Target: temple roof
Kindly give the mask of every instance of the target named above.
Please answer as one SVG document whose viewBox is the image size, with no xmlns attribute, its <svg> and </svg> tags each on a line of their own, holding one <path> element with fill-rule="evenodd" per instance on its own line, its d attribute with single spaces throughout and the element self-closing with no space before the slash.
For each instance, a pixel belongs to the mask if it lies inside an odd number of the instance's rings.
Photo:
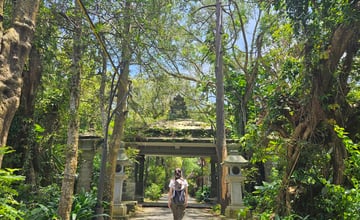
<svg viewBox="0 0 360 220">
<path fill-rule="evenodd" d="M 136 136 L 128 137 L 126 141 L 132 141 L 161 142 L 185 142 L 189 141 L 194 142 L 213 142 L 214 135 L 214 131 L 209 124 L 202 122 L 197 121 L 190 119 L 179 119 L 177 120 L 162 120 L 141 129 L 137 132 Z"/>
<path fill-rule="evenodd" d="M 140 154 L 151 155 L 167 155 L 190 156 L 207 156 L 216 157 L 216 146 L 214 137 L 215 131 L 209 124 L 189 119 L 179 119 L 175 120 L 159 121 L 147 127 L 140 130 L 134 139 L 128 141 L 124 144 L 128 147 L 138 149 Z M 227 144 L 237 143 L 237 140 L 226 139 Z"/>
<path fill-rule="evenodd" d="M 179 119 L 177 120 L 167 120 L 159 121 L 155 123 L 150 126 L 150 129 L 168 129 L 187 130 L 210 130 L 212 129 L 210 125 L 204 122 L 194 121 L 196 120 L 190 119 Z"/>
</svg>

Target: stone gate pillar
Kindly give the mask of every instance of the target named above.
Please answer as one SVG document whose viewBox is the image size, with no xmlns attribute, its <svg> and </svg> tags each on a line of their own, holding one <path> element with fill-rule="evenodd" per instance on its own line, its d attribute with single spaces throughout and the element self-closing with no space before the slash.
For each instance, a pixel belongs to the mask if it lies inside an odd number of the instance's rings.
<svg viewBox="0 0 360 220">
<path fill-rule="evenodd" d="M 143 202 L 144 200 L 144 180 L 145 162 L 145 155 L 139 155 L 137 158 L 138 163 L 135 164 L 135 199 L 139 202 Z"/>
<path fill-rule="evenodd" d="M 211 162 L 210 160 L 211 168 L 211 180 L 210 197 L 212 198 L 217 197 L 217 189 L 218 187 L 217 172 L 216 166 L 217 162 L 217 158 L 213 157 L 211 157 Z"/>
<path fill-rule="evenodd" d="M 86 191 L 90 191 L 91 187 L 91 183 L 93 171 L 93 160 L 98 147 L 103 141 L 103 138 L 100 137 L 92 134 L 83 134 L 79 136 L 79 147 L 80 151 L 79 158 L 79 174 L 76 188 L 76 192 L 81 192 L 82 190 Z"/>
</svg>

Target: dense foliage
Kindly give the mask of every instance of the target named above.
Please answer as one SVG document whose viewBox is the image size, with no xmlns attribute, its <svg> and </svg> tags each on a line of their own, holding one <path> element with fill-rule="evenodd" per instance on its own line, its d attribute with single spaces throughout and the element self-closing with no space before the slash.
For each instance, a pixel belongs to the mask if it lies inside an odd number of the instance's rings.
<svg viewBox="0 0 360 220">
<path fill-rule="evenodd" d="M 0 204 L 0 218 L 10 219 L 13 220 L 17 219 L 21 219 L 24 213 L 19 210 L 20 203 L 16 200 L 16 196 L 18 196 L 18 192 L 11 186 L 16 183 L 24 180 L 24 176 L 20 176 L 13 174 L 18 170 L 14 169 L 0 169 L 0 197 L 1 195 Z M 0 147 L 0 152 L 6 154 L 6 153 L 10 153 L 9 149 L 6 147 L 2 147 L 1 149 Z"/>
<path fill-rule="evenodd" d="M 232 1 L 222 1 L 223 18 L 222 55 L 224 59 L 225 115 L 228 138 L 241 139 L 239 151 L 251 162 L 244 172 L 246 176 L 244 199 L 246 208 L 238 213 L 241 218 L 251 216 L 266 219 L 358 219 L 360 206 L 360 134 L 360 61 L 359 57 L 360 21 L 360 2 L 346 0 L 322 1 L 296 0 Z M 80 68 L 81 76 L 79 116 L 81 133 L 110 137 L 110 148 L 118 139 L 135 140 L 141 137 L 143 130 L 158 121 L 171 119 L 171 101 L 179 94 L 183 97 L 187 108 L 186 116 L 210 124 L 215 130 L 215 32 L 215 12 L 214 1 L 173 1 L 165 0 L 143 1 L 134 0 L 114 1 L 102 1 L 82 0 L 93 25 L 85 18 L 85 14 L 76 14 L 74 1 L 44 1 L 41 5 L 31 54 L 23 73 L 23 91 L 31 91 L 22 94 L 20 106 L 12 122 L 7 143 L 14 152 L 5 155 L 0 175 L 0 217 L 11 219 L 56 219 L 65 162 L 67 126 L 72 117 L 69 112 L 71 77 L 74 67 L 72 62 L 73 44 L 77 42 L 72 36 L 76 28 L 75 18 L 83 18 Z M 181 167 L 190 185 L 190 195 L 201 201 L 207 201 L 209 185 L 199 185 L 199 179 L 210 176 L 209 158 L 205 158 L 206 166 L 201 168 L 197 157 L 177 158 L 145 156 L 145 197 L 157 201 L 166 191 L 174 167 Z M 73 219 L 86 219 L 95 216 L 97 185 L 100 179 L 101 157 L 96 154 L 91 192 L 75 192 L 71 215 Z M 170 130 L 154 129 L 152 135 L 189 136 L 187 132 Z M 126 71 L 129 71 L 126 94 L 116 94 L 122 82 L 117 83 Z M 14 1 L 5 1 L 4 15 L 11 14 Z M 119 132 L 118 116 L 126 117 L 123 134 Z M 133 167 L 127 167 L 129 182 L 135 179 Z M 136 164 L 136 152 L 128 150 L 132 162 Z M 204 132 L 203 137 L 214 136 Z M 28 75 L 35 77 L 26 81 Z M 123 110 L 118 106 L 125 103 Z"/>
</svg>

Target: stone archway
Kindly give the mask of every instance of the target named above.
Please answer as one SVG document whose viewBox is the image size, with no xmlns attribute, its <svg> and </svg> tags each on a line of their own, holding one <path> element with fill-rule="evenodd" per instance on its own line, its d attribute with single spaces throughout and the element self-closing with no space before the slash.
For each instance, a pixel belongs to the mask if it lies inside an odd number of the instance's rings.
<svg viewBox="0 0 360 220">
<path fill-rule="evenodd" d="M 192 157 L 211 157 L 210 167 L 211 173 L 210 177 L 211 187 L 211 197 L 217 197 L 219 190 L 217 176 L 218 171 L 221 165 L 218 162 L 214 135 L 215 131 L 212 126 L 206 123 L 189 119 L 186 109 L 182 107 L 184 104 L 182 97 L 176 96 L 174 101 L 179 108 L 172 107 L 169 120 L 160 121 L 146 128 L 140 128 L 137 134 L 124 140 L 124 144 L 125 148 L 137 149 L 139 152 L 134 174 L 135 177 L 134 190 L 131 190 L 136 200 L 142 202 L 144 198 L 144 179 L 145 155 Z M 85 181 L 79 181 L 79 188 L 89 189 L 89 182 L 90 176 L 86 176 L 91 173 L 92 165 L 92 161 L 97 147 L 103 140 L 99 137 L 95 137 L 86 135 L 78 141 L 81 141 L 80 147 L 83 151 L 82 166 L 84 170 L 78 178 Z M 228 139 L 226 145 L 236 143 L 236 140 Z"/>
<path fill-rule="evenodd" d="M 135 164 L 135 175 L 134 179 L 135 183 L 135 199 L 140 202 L 143 202 L 144 196 L 144 182 L 145 156 L 167 156 L 190 157 L 207 157 L 211 159 L 211 163 L 210 168 L 211 174 L 209 178 L 211 183 L 210 193 L 212 197 L 217 197 L 218 191 L 217 168 L 219 166 L 217 158 L 216 146 L 213 135 L 214 131 L 210 125 L 190 119 L 183 119 L 179 120 L 171 120 L 158 122 L 148 128 L 143 130 L 134 139 L 125 141 L 125 147 L 128 148 L 137 149 L 139 152 L 137 160 L 139 162 Z M 235 141 L 230 139 L 226 141 L 229 144 Z"/>
</svg>

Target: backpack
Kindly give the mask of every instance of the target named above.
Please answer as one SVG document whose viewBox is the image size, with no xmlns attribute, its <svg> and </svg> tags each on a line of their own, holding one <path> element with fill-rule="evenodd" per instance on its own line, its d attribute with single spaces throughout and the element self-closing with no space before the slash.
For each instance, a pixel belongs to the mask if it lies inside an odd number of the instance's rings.
<svg viewBox="0 0 360 220">
<path fill-rule="evenodd" d="M 183 181 L 182 179 L 178 179 L 176 180 L 175 181 L 175 189 L 173 190 L 173 194 L 172 199 L 174 204 L 184 204 L 185 202 L 185 187 L 182 187 Z"/>
</svg>

